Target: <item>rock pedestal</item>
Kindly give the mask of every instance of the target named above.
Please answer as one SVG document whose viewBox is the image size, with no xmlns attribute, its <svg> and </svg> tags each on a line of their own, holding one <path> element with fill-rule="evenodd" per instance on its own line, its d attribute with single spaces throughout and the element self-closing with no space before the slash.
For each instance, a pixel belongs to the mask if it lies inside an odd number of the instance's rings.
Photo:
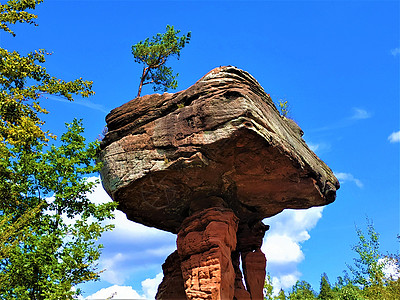
<svg viewBox="0 0 400 300">
<path fill-rule="evenodd" d="M 269 96 L 255 79 L 245 71 L 230 66 L 215 68 L 186 90 L 174 94 L 148 95 L 134 99 L 110 112 L 106 119 L 108 132 L 102 142 L 99 158 L 103 163 L 101 174 L 104 188 L 130 220 L 177 234 L 177 251 L 168 258 L 163 266 L 164 279 L 158 290 L 157 299 L 262 299 L 262 288 L 265 276 L 265 257 L 261 250 L 262 239 L 267 228 L 260 221 L 289 208 L 300 209 L 326 205 L 334 201 L 339 184 L 330 168 L 311 151 L 302 138 L 303 132 L 294 121 L 281 116 Z"/>
<path fill-rule="evenodd" d="M 156 295 L 156 299 L 171 300 L 187 300 L 185 292 L 183 277 L 182 279 L 181 262 L 180 257 L 177 250 L 172 253 L 168 256 L 165 262 L 162 266 L 164 276 L 161 284 L 159 285 L 158 290 Z"/>
<path fill-rule="evenodd" d="M 264 283 L 266 275 L 266 259 L 264 253 L 260 250 L 262 249 L 258 249 L 253 252 L 249 252 L 242 254 L 243 269 L 246 285 L 249 292 L 252 300 L 263 300 L 263 291 Z"/>
<path fill-rule="evenodd" d="M 213 299 L 262 300 L 266 265 L 266 259 L 260 248 L 266 227 L 262 223 L 258 223 L 250 229 L 247 224 L 239 233 L 240 244 L 237 243 L 239 220 L 230 208 L 218 207 L 212 207 L 197 211 L 183 221 L 182 228 L 178 233 L 177 244 L 178 250 L 169 256 L 163 266 L 164 278 L 159 287 L 156 299 Z M 243 283 L 242 273 L 240 269 L 240 256 L 242 261 L 242 265 L 246 287 Z"/>
<path fill-rule="evenodd" d="M 182 227 L 178 234 L 177 243 L 178 252 L 181 259 L 181 267 L 187 299 L 233 299 L 235 273 L 231 259 L 231 255 L 236 246 L 236 235 L 238 223 L 238 219 L 235 215 L 232 210 L 224 208 L 209 208 L 196 213 L 184 220 Z"/>
<path fill-rule="evenodd" d="M 261 221 L 251 224 L 242 224 L 239 229 L 237 235 L 238 240 L 236 250 L 241 256 L 242 266 L 245 284 L 252 300 L 263 300 L 263 290 L 266 273 L 266 259 L 264 254 L 261 250 L 264 235 L 269 226 L 264 225 Z M 236 298 L 240 300 L 240 298 Z"/>
</svg>

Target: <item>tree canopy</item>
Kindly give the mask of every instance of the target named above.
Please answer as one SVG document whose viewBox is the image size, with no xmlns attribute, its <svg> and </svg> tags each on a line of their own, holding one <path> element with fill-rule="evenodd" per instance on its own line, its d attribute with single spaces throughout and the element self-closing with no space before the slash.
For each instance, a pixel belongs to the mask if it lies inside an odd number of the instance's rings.
<svg viewBox="0 0 400 300">
<path fill-rule="evenodd" d="M 320 289 L 319 293 L 314 292 L 310 284 L 305 281 L 297 281 L 287 295 L 281 290 L 278 295 L 273 295 L 270 276 L 267 278 L 264 291 L 265 293 L 264 299 L 298 299 L 347 300 L 377 300 L 400 299 L 400 277 L 396 276 L 394 277 L 384 273 L 384 269 L 389 263 L 393 265 L 398 274 L 400 274 L 400 260 L 399 253 L 393 254 L 382 254 L 379 250 L 379 234 L 376 232 L 372 222 L 368 221 L 366 235 L 362 230 L 357 228 L 358 243 L 353 248 L 357 255 L 354 259 L 354 265 L 347 265 L 351 273 L 344 271 L 344 277 L 339 277 L 337 281 L 334 285 L 330 285 L 328 277 L 325 273 L 321 276 Z"/>
<path fill-rule="evenodd" d="M 91 175 L 95 174 L 101 166 L 95 162 L 99 141 L 86 143 L 83 133 L 84 129 L 81 121 L 75 120 L 68 124 L 58 146 L 54 145 L 55 135 L 43 130 L 44 122 L 40 116 L 47 113 L 42 104 L 50 94 L 73 101 L 75 95 L 87 97 L 93 94 L 91 81 L 86 81 L 81 78 L 71 81 L 66 81 L 50 75 L 44 66 L 48 52 L 42 49 L 33 51 L 24 56 L 17 52 L 0 48 L 0 159 L 0 196 L 2 200 L 0 204 L 0 299 L 71 299 L 81 291 L 71 289 L 78 283 L 99 278 L 99 271 L 96 266 L 102 247 L 96 241 L 106 229 L 113 227 L 102 222 L 113 217 L 114 202 L 96 205 L 87 198 L 97 181 L 87 179 Z M 10 25 L 18 22 L 33 24 L 37 16 L 25 10 L 33 9 L 44 0 L 12 0 L 0 5 L 0 28 L 13 35 Z"/>
<path fill-rule="evenodd" d="M 38 17 L 34 14 L 24 10 L 31 9 L 35 9 L 37 5 L 45 0 L 8 0 L 6 4 L 0 4 L 0 28 L 5 31 L 15 36 L 15 33 L 9 28 L 9 24 L 21 23 L 25 23 L 37 25 L 34 20 Z"/>
<path fill-rule="evenodd" d="M 159 33 L 150 39 L 148 38 L 132 46 L 132 51 L 135 61 L 144 65 L 140 81 L 137 97 L 140 96 L 143 85 L 152 84 L 154 91 L 162 90 L 165 91 L 169 88 L 176 89 L 177 87 L 177 81 L 176 79 L 179 74 L 174 74 L 172 68 L 165 65 L 169 57 L 176 56 L 179 60 L 180 56 L 180 51 L 190 42 L 191 36 L 191 32 L 179 37 L 180 30 L 175 30 L 173 26 L 167 25 L 165 34 Z"/>
</svg>

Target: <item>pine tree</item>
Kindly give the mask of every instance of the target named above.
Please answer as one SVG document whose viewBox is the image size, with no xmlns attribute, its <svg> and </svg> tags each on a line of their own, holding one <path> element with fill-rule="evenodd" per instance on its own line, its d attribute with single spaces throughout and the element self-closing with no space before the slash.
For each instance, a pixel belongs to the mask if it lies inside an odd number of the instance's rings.
<svg viewBox="0 0 400 300">
<path fill-rule="evenodd" d="M 304 281 L 297 281 L 295 285 L 293 286 L 291 291 L 289 294 L 288 299 L 293 300 L 309 300 L 316 299 L 314 292 L 311 287 L 311 285 L 307 282 L 303 280 Z"/>
<path fill-rule="evenodd" d="M 178 74 L 174 75 L 171 67 L 166 67 L 165 65 L 169 57 L 176 56 L 179 60 L 180 56 L 180 51 L 190 42 L 191 36 L 191 32 L 179 37 L 180 30 L 175 31 L 174 26 L 167 25 L 165 34 L 159 33 L 150 40 L 149 38 L 132 46 L 132 53 L 135 59 L 135 61 L 144 65 L 140 81 L 137 97 L 140 97 L 142 85 L 153 84 L 154 91 L 162 90 L 165 91 L 169 88 L 176 89 L 177 87 L 177 79 Z"/>
<path fill-rule="evenodd" d="M 282 288 L 278 294 L 274 299 L 279 300 L 285 300 L 287 299 L 284 291 L 283 290 Z"/>
<path fill-rule="evenodd" d="M 321 277 L 320 288 L 320 292 L 317 298 L 323 300 L 327 300 L 334 299 L 334 294 L 333 292 L 327 276 L 325 272 Z"/>
</svg>

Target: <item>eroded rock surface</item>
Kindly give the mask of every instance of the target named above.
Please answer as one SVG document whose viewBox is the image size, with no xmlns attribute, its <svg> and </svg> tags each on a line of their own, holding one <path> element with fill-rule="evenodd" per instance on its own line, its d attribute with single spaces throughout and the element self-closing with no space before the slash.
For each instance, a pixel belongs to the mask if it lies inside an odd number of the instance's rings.
<svg viewBox="0 0 400 300">
<path fill-rule="evenodd" d="M 168 256 L 165 262 L 162 266 L 164 276 L 161 284 L 159 285 L 158 290 L 156 295 L 156 299 L 171 300 L 187 300 L 186 296 L 185 291 L 181 268 L 181 260 L 177 250 Z"/>
<path fill-rule="evenodd" d="M 181 267 L 187 299 L 233 299 L 234 293 L 234 287 L 235 271 L 232 264 L 231 257 L 231 253 L 236 247 L 236 235 L 238 224 L 238 219 L 231 209 L 224 208 L 209 208 L 200 211 L 185 219 L 177 238 L 177 244 L 178 252 L 181 258 Z"/>
<path fill-rule="evenodd" d="M 294 121 L 281 117 L 270 98 L 254 78 L 246 72 L 234 67 L 221 67 L 211 71 L 188 89 L 174 94 L 148 95 L 133 100 L 113 110 L 106 118 L 109 131 L 101 144 L 100 160 L 104 163 L 101 173 L 104 188 L 130 220 L 178 234 L 178 252 L 185 295 L 186 299 L 262 299 L 262 284 L 265 273 L 265 257 L 260 250 L 263 236 L 267 228 L 261 221 L 288 208 L 307 208 L 329 204 L 334 201 L 339 184 L 329 167 L 310 150 L 302 138 L 303 132 Z M 179 278 L 179 270 L 166 261 L 165 278 L 159 290 L 158 299 L 169 299 L 167 278 Z M 242 273 L 239 267 L 241 258 L 246 287 L 242 283 Z"/>
</svg>

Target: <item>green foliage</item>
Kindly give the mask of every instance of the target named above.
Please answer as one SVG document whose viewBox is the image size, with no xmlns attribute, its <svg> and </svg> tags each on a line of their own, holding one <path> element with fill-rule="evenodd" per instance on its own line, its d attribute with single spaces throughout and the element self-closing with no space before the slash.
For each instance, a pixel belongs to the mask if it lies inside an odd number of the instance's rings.
<svg viewBox="0 0 400 300">
<path fill-rule="evenodd" d="M 335 286 L 332 290 L 334 293 L 334 298 L 332 299 L 339 300 L 361 300 L 365 299 L 362 294 L 362 290 L 346 278 L 345 281 L 343 278 L 339 277 L 337 282 Z"/>
<path fill-rule="evenodd" d="M 79 283 L 89 280 L 98 279 L 98 273 L 94 262 L 99 258 L 101 246 L 96 244 L 96 240 L 100 237 L 102 232 L 111 229 L 111 225 L 102 225 L 100 221 L 112 218 L 112 211 L 115 207 L 114 203 L 96 205 L 90 202 L 87 196 L 97 182 L 88 181 L 86 176 L 98 170 L 100 166 L 94 164 L 98 145 L 97 141 L 86 145 L 82 136 L 83 130 L 81 122 L 75 120 L 68 125 L 68 130 L 61 138 L 61 147 L 51 146 L 49 150 L 43 152 L 43 145 L 39 144 L 27 151 L 20 151 L 17 158 L 14 158 L 11 167 L 16 176 L 12 185 L 4 178 L 0 178 L 0 191 L 10 187 L 19 193 L 14 197 L 15 201 L 13 206 L 10 202 L 1 203 L 0 210 L 7 215 L 21 215 L 25 217 L 32 207 L 43 207 L 29 222 L 25 227 L 27 234 L 16 244 L 11 240 L 6 242 L 5 246 L 9 248 L 7 252 L 7 258 L 0 261 L 0 299 L 16 298 L 21 299 L 44 299 L 71 298 L 75 292 L 71 291 L 71 287 Z"/>
<path fill-rule="evenodd" d="M 9 27 L 7 23 L 11 24 L 20 23 L 25 23 L 32 24 L 36 25 L 34 21 L 37 17 L 36 15 L 25 11 L 27 9 L 35 9 L 36 5 L 44 1 L 45 0 L 10 0 L 5 4 L 0 4 L 0 29 L 10 33 L 15 37 L 15 34 Z"/>
<path fill-rule="evenodd" d="M 61 146 L 49 145 L 49 138 L 56 138 L 50 132 L 43 132 L 40 114 L 48 112 L 39 103 L 49 94 L 60 96 L 72 101 L 74 95 L 86 97 L 95 93 L 91 90 L 92 82 L 79 79 L 67 82 L 50 75 L 43 66 L 47 52 L 43 50 L 34 51 L 22 57 L 17 51 L 9 51 L 0 47 L 0 159 L 0 261 L 0 299 L 71 299 L 80 292 L 70 289 L 75 285 L 85 281 L 98 279 L 99 275 L 96 265 L 102 246 L 96 243 L 103 231 L 111 229 L 111 225 L 104 225 L 103 221 L 112 218 L 116 203 L 96 205 L 90 202 L 87 196 L 92 190 L 96 182 L 88 180 L 88 176 L 97 172 L 100 167 L 95 161 L 99 142 L 85 143 L 82 122 L 75 120 L 67 126 L 67 131 L 60 137 Z M 36 15 L 24 11 L 43 1 L 15 0 L 0 5 L 0 28 L 14 35 L 8 24 L 19 22 L 35 23 Z"/>
<path fill-rule="evenodd" d="M 20 217 L 14 218 L 12 214 L 1 214 L 0 217 L 0 260 L 4 259 L 9 257 L 11 251 L 19 242 L 23 242 L 24 235 L 27 235 L 24 231 L 31 220 L 35 218 L 40 209 L 40 205 L 24 214 Z M 0 278 L 0 287 L 1 285 L 1 276 Z"/>
<path fill-rule="evenodd" d="M 276 297 L 274 297 L 274 299 L 279 300 L 285 300 L 286 298 L 285 292 L 283 290 L 282 288 Z"/>
<path fill-rule="evenodd" d="M 266 299 L 300 299 L 343 300 L 379 300 L 400 299 L 400 278 L 395 278 L 386 276 L 383 271 L 387 264 L 394 264 L 398 273 L 400 270 L 400 258 L 399 253 L 393 254 L 382 255 L 379 250 L 379 235 L 375 230 L 373 224 L 368 219 L 367 224 L 367 235 L 363 231 L 357 228 L 358 244 L 352 248 L 358 254 L 354 261 L 354 265 L 348 266 L 351 272 L 350 276 L 346 271 L 344 277 L 339 277 L 335 285 L 332 287 L 325 272 L 321 277 L 319 296 L 316 296 L 311 287 L 306 281 L 298 281 L 292 288 L 287 298 L 281 290 L 278 296 L 272 296 L 272 291 L 270 287 L 270 276 L 264 287 L 267 288 Z"/>
<path fill-rule="evenodd" d="M 333 292 L 327 276 L 325 272 L 321 277 L 320 287 L 320 291 L 318 296 L 317 299 L 326 300 L 334 299 L 334 292 Z"/>
<path fill-rule="evenodd" d="M 356 230 L 359 241 L 358 244 L 353 247 L 353 250 L 357 253 L 359 257 L 354 259 L 354 266 L 348 265 L 349 269 L 353 275 L 352 283 L 365 287 L 368 287 L 374 285 L 383 285 L 384 277 L 383 269 L 384 265 L 379 262 L 381 255 L 379 249 L 379 234 L 375 230 L 372 223 L 368 220 L 367 229 L 367 237 L 358 227 Z"/>
<path fill-rule="evenodd" d="M 312 289 L 310 284 L 305 281 L 297 281 L 295 285 L 292 288 L 292 289 L 289 294 L 288 299 L 293 300 L 307 300 L 316 299 L 314 291 Z"/>
<path fill-rule="evenodd" d="M 269 300 L 274 299 L 273 294 L 273 289 L 271 277 L 269 273 L 268 272 L 267 277 L 264 283 L 264 299 L 265 299 Z"/>
<path fill-rule="evenodd" d="M 371 221 L 367 219 L 367 234 L 364 234 L 361 229 L 357 229 L 357 235 L 359 240 L 358 244 L 353 247 L 353 250 L 358 254 L 358 258 L 354 258 L 354 266 L 348 266 L 353 276 L 350 280 L 350 283 L 360 288 L 362 296 L 366 299 L 396 299 L 400 298 L 399 279 L 396 280 L 385 275 L 383 270 L 387 264 L 392 263 L 396 264 L 398 270 L 400 269 L 399 266 L 398 254 L 385 256 L 380 253 L 379 246 L 379 235 L 376 231 Z M 395 258 L 397 256 L 397 260 L 391 260 L 391 258 Z"/>
<path fill-rule="evenodd" d="M 281 291 L 277 294 L 279 295 L 273 295 L 273 289 L 272 280 L 270 274 L 267 274 L 267 277 L 264 284 L 264 299 L 267 300 L 285 300 L 286 298 L 286 296 L 283 290 L 279 290 Z"/>
<path fill-rule="evenodd" d="M 287 117 L 287 116 L 289 112 L 289 108 L 288 101 L 279 100 L 278 106 L 281 116 L 286 117 Z"/>
<path fill-rule="evenodd" d="M 191 32 L 179 37 L 180 30 L 175 30 L 173 26 L 167 25 L 165 34 L 158 33 L 157 35 L 140 42 L 132 46 L 132 53 L 136 62 L 144 64 L 142 75 L 140 81 L 137 98 L 141 93 L 142 85 L 153 84 L 154 92 L 159 90 L 166 91 L 168 88 L 177 89 L 177 79 L 178 74 L 174 75 L 171 67 L 165 67 L 168 57 L 175 56 L 179 59 L 180 57 L 180 52 L 190 40 L 191 36 Z"/>
</svg>

